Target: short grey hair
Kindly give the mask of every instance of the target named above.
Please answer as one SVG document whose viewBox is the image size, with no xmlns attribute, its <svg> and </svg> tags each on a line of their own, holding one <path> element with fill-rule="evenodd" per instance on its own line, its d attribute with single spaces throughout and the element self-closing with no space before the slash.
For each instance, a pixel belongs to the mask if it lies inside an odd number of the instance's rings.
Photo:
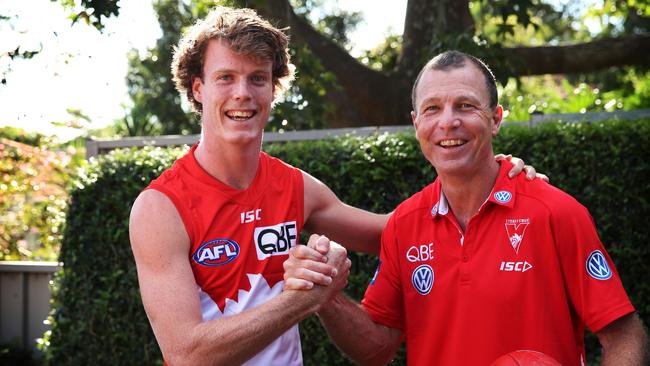
<svg viewBox="0 0 650 366">
<path fill-rule="evenodd" d="M 411 94 L 412 104 L 413 111 L 417 114 L 416 103 L 416 89 L 424 72 L 428 70 L 435 70 L 446 71 L 464 67 L 467 60 L 476 66 L 483 75 L 485 80 L 485 84 L 489 95 L 489 106 L 493 109 L 497 107 L 498 103 L 498 95 L 496 85 L 496 80 L 490 68 L 481 60 L 471 55 L 455 50 L 450 50 L 437 55 L 428 62 L 420 71 L 414 83 Z"/>
</svg>

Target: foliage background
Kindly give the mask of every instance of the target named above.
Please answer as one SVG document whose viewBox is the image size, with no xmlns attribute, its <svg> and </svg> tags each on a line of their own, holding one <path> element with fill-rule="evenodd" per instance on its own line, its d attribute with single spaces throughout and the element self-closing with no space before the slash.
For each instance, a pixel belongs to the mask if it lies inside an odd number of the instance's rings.
<svg viewBox="0 0 650 366">
<path fill-rule="evenodd" d="M 57 145 L 52 138 L 37 134 L 29 134 L 19 129 L 4 126 L 0 131 L 0 260 L 56 260 L 64 226 L 68 184 L 76 168 L 83 163 L 83 157 L 73 145 L 63 146 Z"/>
<path fill-rule="evenodd" d="M 51 319 L 54 328 L 45 343 L 46 359 L 50 365 L 112 365 L 117 361 L 123 365 L 161 365 L 162 361 L 140 301 L 135 269 L 128 239 L 128 217 L 131 204 L 139 192 L 186 150 L 182 148 L 160 149 L 147 148 L 139 151 L 119 150 L 94 161 L 83 170 L 71 194 L 71 201 L 60 259 L 66 264 L 55 280 L 54 310 Z M 616 121 L 570 125 L 546 124 L 531 129 L 517 126 L 503 128 L 495 143 L 495 151 L 515 154 L 550 176 L 554 184 L 573 195 L 591 211 L 602 239 L 615 262 L 631 299 L 646 324 L 650 322 L 650 285 L 646 280 L 650 271 L 650 247 L 646 244 L 650 239 L 647 220 L 650 214 L 650 187 L 647 183 L 650 172 L 650 118 L 634 122 Z M 381 135 L 367 138 L 349 138 L 267 145 L 264 150 L 307 171 L 328 184 L 343 201 L 376 212 L 389 212 L 400 202 L 433 180 L 435 173 L 424 159 L 414 138 L 406 135 Z M 301 324 L 303 354 L 306 365 L 350 365 L 330 343 L 316 319 L 312 317 Z M 347 293 L 357 299 L 361 297 L 374 270 L 377 258 L 365 255 L 351 254 L 353 265 Z M 595 364 L 599 353 L 595 337 L 589 336 L 587 349 L 590 364 Z M 395 364 L 404 363 L 403 352 Z"/>
</svg>

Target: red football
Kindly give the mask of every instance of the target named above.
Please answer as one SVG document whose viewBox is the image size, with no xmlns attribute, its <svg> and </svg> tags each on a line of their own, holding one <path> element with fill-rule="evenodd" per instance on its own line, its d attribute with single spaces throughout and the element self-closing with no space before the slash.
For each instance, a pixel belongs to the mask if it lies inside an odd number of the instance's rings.
<svg viewBox="0 0 650 366">
<path fill-rule="evenodd" d="M 561 366 L 560 363 L 551 357 L 540 352 L 529 350 L 517 350 L 501 356 L 494 361 L 490 366 Z"/>
</svg>

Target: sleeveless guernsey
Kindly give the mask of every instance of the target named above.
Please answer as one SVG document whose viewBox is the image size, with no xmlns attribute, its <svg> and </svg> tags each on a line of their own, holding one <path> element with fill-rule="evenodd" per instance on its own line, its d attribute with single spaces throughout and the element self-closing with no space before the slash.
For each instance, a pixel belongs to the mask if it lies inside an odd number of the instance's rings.
<svg viewBox="0 0 650 366">
<path fill-rule="evenodd" d="M 262 304 L 280 293 L 283 286 L 283 262 L 287 259 L 289 249 L 296 245 L 303 222 L 303 183 L 301 171 L 260 151 L 260 162 L 256 176 L 250 187 L 244 190 L 238 190 L 228 186 L 209 175 L 198 163 L 193 155 L 198 143 L 186 154 L 147 187 L 162 192 L 171 200 L 180 214 L 191 243 L 188 259 L 198 286 L 202 315 L 204 321 L 237 314 Z M 296 324 L 244 365 L 303 365 L 298 327 Z"/>
</svg>

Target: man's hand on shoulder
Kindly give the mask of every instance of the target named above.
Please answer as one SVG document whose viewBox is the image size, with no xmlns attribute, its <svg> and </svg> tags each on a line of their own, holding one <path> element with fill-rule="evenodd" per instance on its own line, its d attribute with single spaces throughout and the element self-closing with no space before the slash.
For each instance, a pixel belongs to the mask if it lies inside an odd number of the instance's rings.
<svg viewBox="0 0 650 366">
<path fill-rule="evenodd" d="M 537 178 L 541 179 L 549 183 L 549 178 L 545 174 L 537 173 L 534 167 L 529 165 L 525 165 L 524 161 L 520 158 L 514 157 L 511 155 L 497 154 L 494 159 L 498 161 L 505 160 L 509 161 L 514 164 L 508 175 L 511 178 L 516 176 L 525 171 L 526 179 L 531 180 Z"/>
</svg>

